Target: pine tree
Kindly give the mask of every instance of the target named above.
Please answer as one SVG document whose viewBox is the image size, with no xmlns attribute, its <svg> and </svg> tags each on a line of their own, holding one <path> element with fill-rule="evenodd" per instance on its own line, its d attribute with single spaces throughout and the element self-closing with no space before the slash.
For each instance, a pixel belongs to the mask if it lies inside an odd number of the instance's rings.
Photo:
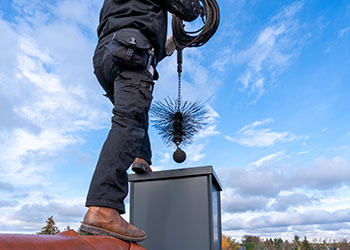
<svg viewBox="0 0 350 250">
<path fill-rule="evenodd" d="M 51 216 L 51 218 L 50 216 L 46 222 L 46 225 L 42 228 L 40 232 L 38 232 L 38 234 L 49 235 L 54 235 L 60 232 L 57 226 L 55 226 L 55 223 L 53 219 L 53 216 Z"/>
<path fill-rule="evenodd" d="M 298 250 L 300 250 L 300 245 L 299 236 L 295 235 L 294 237 L 293 244 L 294 245 L 293 249 Z"/>
<path fill-rule="evenodd" d="M 261 243 L 260 237 L 256 236 L 248 235 L 244 235 L 242 239 L 242 244 L 246 249 L 247 250 L 258 250 L 259 247 Z"/>
<path fill-rule="evenodd" d="M 311 245 L 308 241 L 305 235 L 304 238 L 304 239 L 301 244 L 301 249 L 304 250 L 312 250 L 312 246 Z"/>
</svg>

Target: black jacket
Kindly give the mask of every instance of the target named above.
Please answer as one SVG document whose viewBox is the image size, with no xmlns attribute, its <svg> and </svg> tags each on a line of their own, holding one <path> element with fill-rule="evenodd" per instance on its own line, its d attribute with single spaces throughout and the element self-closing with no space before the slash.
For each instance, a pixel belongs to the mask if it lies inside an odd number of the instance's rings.
<svg viewBox="0 0 350 250">
<path fill-rule="evenodd" d="M 167 10 L 180 18 L 187 21 L 192 21 L 198 17 L 200 7 L 199 0 L 115 0 L 105 0 L 100 13 L 100 23 L 97 30 L 99 39 L 100 40 L 95 53 L 94 66 L 101 57 L 98 53 L 105 43 L 111 39 L 113 33 L 117 30 L 123 28 L 135 28 L 140 30 L 149 40 L 154 48 L 157 61 L 158 62 L 165 57 L 165 45 L 167 33 Z"/>
<path fill-rule="evenodd" d="M 165 45 L 167 33 L 167 10 L 158 3 L 162 0 L 105 0 L 100 13 L 100 23 L 97 30 L 99 39 L 99 43 L 98 47 L 102 46 L 106 42 L 103 40 L 108 40 L 112 33 L 121 28 L 135 28 L 140 30 L 149 40 L 155 50 L 156 57 L 158 62 L 165 57 Z M 108 37 L 108 39 L 103 38 Z"/>
</svg>

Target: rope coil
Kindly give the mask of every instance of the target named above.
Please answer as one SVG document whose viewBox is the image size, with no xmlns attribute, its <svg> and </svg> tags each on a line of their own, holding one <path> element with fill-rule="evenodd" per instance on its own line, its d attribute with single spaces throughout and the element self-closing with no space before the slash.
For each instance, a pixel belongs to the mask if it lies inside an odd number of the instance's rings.
<svg viewBox="0 0 350 250">
<path fill-rule="evenodd" d="M 181 19 L 173 15 L 172 20 L 172 24 L 173 36 L 175 41 L 176 47 L 182 49 L 186 47 L 199 47 L 205 44 L 216 32 L 219 25 L 220 19 L 220 12 L 218 4 L 215 0 L 200 0 L 201 4 L 202 3 L 200 15 L 202 19 L 204 26 L 199 29 L 200 30 L 194 31 L 185 31 L 185 25 Z"/>
</svg>

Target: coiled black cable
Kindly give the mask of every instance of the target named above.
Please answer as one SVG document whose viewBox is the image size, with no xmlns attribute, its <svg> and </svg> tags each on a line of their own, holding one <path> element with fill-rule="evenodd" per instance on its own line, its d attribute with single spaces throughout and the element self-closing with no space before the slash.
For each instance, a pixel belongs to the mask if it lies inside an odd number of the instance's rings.
<svg viewBox="0 0 350 250">
<path fill-rule="evenodd" d="M 202 19 L 204 26 L 200 29 L 196 31 L 185 31 L 185 26 L 182 20 L 174 15 L 173 14 L 172 21 L 172 27 L 175 44 L 178 49 L 182 49 L 186 47 L 199 47 L 205 44 L 216 32 L 219 25 L 220 19 L 220 13 L 218 3 L 214 0 L 200 0 L 201 4 L 202 3 L 200 15 Z"/>
</svg>

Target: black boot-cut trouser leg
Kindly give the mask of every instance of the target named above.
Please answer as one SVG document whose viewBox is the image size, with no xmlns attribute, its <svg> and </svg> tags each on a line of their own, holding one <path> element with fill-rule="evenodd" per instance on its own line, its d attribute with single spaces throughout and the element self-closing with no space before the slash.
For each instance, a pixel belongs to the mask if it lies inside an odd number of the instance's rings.
<svg viewBox="0 0 350 250">
<path fill-rule="evenodd" d="M 90 186 L 86 202 L 86 206 L 100 206 L 113 208 L 118 210 L 121 214 L 125 213 L 125 209 L 124 200 L 128 193 L 128 183 L 127 170 L 137 156 L 151 163 L 151 152 L 150 143 L 148 135 L 148 114 L 152 98 L 153 81 L 151 76 L 147 70 L 132 70 L 120 69 L 114 81 L 114 104 L 112 122 L 112 126 L 101 151 L 99 158 Z M 99 76 L 97 71 L 96 74 L 99 80 L 108 78 Z"/>
</svg>

